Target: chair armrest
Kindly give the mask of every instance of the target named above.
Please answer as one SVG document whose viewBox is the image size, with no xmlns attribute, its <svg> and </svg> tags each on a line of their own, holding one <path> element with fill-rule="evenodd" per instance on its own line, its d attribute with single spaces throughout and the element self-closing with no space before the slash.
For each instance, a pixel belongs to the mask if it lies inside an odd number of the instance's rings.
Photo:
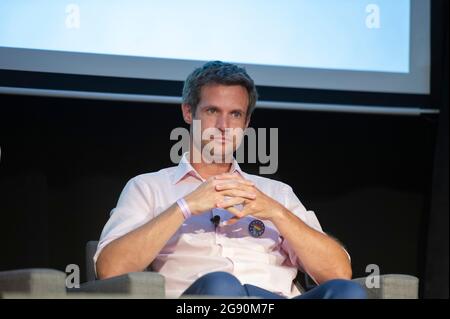
<svg viewBox="0 0 450 319">
<path fill-rule="evenodd" d="M 165 298 L 165 281 L 163 276 L 155 272 L 149 272 L 134 272 L 102 280 L 90 281 L 82 284 L 79 288 L 75 288 L 68 290 L 69 294 L 78 292 L 89 293 L 116 294 L 125 294 L 132 298 Z"/>
<path fill-rule="evenodd" d="M 379 275 L 379 282 L 380 284 L 378 288 L 368 288 L 366 285 L 366 277 L 352 279 L 362 285 L 366 289 L 369 299 L 418 299 L 419 279 L 414 276 L 398 274 L 387 274 L 385 275 Z M 378 278 L 374 277 L 369 280 L 372 282 Z"/>
<path fill-rule="evenodd" d="M 0 298 L 64 298 L 66 295 L 66 287 L 65 283 L 66 277 L 66 273 L 52 269 L 41 269 L 36 268 L 32 269 L 25 269 L 6 271 L 0 272 Z"/>
<path fill-rule="evenodd" d="M 85 255 L 86 261 L 85 259 L 86 267 L 86 275 L 87 281 L 97 280 L 96 279 L 95 274 L 95 266 L 93 258 L 96 252 L 98 244 L 98 241 L 88 241 L 85 248 Z"/>
</svg>

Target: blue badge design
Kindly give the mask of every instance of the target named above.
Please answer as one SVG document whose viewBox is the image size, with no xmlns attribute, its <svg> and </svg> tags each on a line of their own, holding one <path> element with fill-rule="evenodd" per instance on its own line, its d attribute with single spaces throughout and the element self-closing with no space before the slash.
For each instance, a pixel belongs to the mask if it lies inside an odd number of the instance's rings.
<svg viewBox="0 0 450 319">
<path fill-rule="evenodd" d="M 248 229 L 250 234 L 254 237 L 259 237 L 263 234 L 265 230 L 265 226 L 263 222 L 260 220 L 256 220 L 256 219 L 249 223 Z"/>
</svg>

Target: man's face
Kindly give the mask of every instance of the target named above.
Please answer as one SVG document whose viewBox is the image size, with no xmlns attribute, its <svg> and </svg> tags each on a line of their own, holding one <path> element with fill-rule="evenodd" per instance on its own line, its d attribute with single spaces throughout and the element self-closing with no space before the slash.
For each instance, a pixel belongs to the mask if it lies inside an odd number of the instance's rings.
<svg viewBox="0 0 450 319">
<path fill-rule="evenodd" d="M 200 101 L 194 114 L 185 114 L 190 112 L 183 105 L 183 113 L 186 121 L 191 125 L 193 120 L 199 120 L 201 124 L 202 137 L 201 142 L 201 150 L 208 146 L 208 149 L 214 148 L 212 152 L 220 150 L 222 157 L 232 154 L 240 144 L 242 137 L 239 133 L 244 131 L 248 124 L 250 119 L 247 114 L 249 100 L 247 91 L 243 86 L 237 85 L 208 85 L 201 88 Z M 216 136 L 211 136 L 209 132 L 216 132 Z"/>
</svg>

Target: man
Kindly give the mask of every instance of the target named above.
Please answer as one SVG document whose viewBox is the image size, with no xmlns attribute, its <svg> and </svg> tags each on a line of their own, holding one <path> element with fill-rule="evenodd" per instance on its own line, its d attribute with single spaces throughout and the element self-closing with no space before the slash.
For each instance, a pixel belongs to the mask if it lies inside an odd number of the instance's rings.
<svg viewBox="0 0 450 319">
<path fill-rule="evenodd" d="M 238 134 L 228 135 L 229 130 L 238 132 L 248 127 L 257 98 L 257 92 L 253 81 L 244 69 L 232 64 L 216 61 L 208 63 L 192 72 L 184 83 L 182 113 L 185 121 L 192 126 L 194 120 L 200 121 L 202 132 L 212 128 L 220 133 L 197 141 L 191 137 L 190 151 L 184 155 L 178 166 L 135 177 L 128 182 L 103 230 L 95 257 L 97 276 L 102 279 L 130 272 L 143 271 L 149 267 L 166 277 L 166 297 L 178 297 L 182 295 L 254 296 L 269 298 L 365 298 L 364 288 L 349 280 L 352 274 L 348 254 L 339 243 L 324 233 L 314 213 L 305 209 L 290 186 L 274 180 L 244 173 L 231 155 L 240 143 Z M 299 269 L 307 273 L 320 285 L 301 296 L 293 282 Z M 212 143 L 212 152 L 203 152 Z"/>
</svg>

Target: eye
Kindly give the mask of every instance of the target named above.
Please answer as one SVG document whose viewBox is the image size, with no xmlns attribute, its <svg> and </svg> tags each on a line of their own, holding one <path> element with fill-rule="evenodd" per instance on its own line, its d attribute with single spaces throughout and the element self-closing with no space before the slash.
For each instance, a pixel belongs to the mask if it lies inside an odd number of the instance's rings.
<svg viewBox="0 0 450 319">
<path fill-rule="evenodd" d="M 209 108 L 205 111 L 209 114 L 213 114 L 216 113 L 216 109 L 214 108 Z"/>
<path fill-rule="evenodd" d="M 242 117 L 242 112 L 237 111 L 233 111 L 235 112 L 232 112 L 232 116 L 236 118 L 238 118 Z"/>
</svg>

